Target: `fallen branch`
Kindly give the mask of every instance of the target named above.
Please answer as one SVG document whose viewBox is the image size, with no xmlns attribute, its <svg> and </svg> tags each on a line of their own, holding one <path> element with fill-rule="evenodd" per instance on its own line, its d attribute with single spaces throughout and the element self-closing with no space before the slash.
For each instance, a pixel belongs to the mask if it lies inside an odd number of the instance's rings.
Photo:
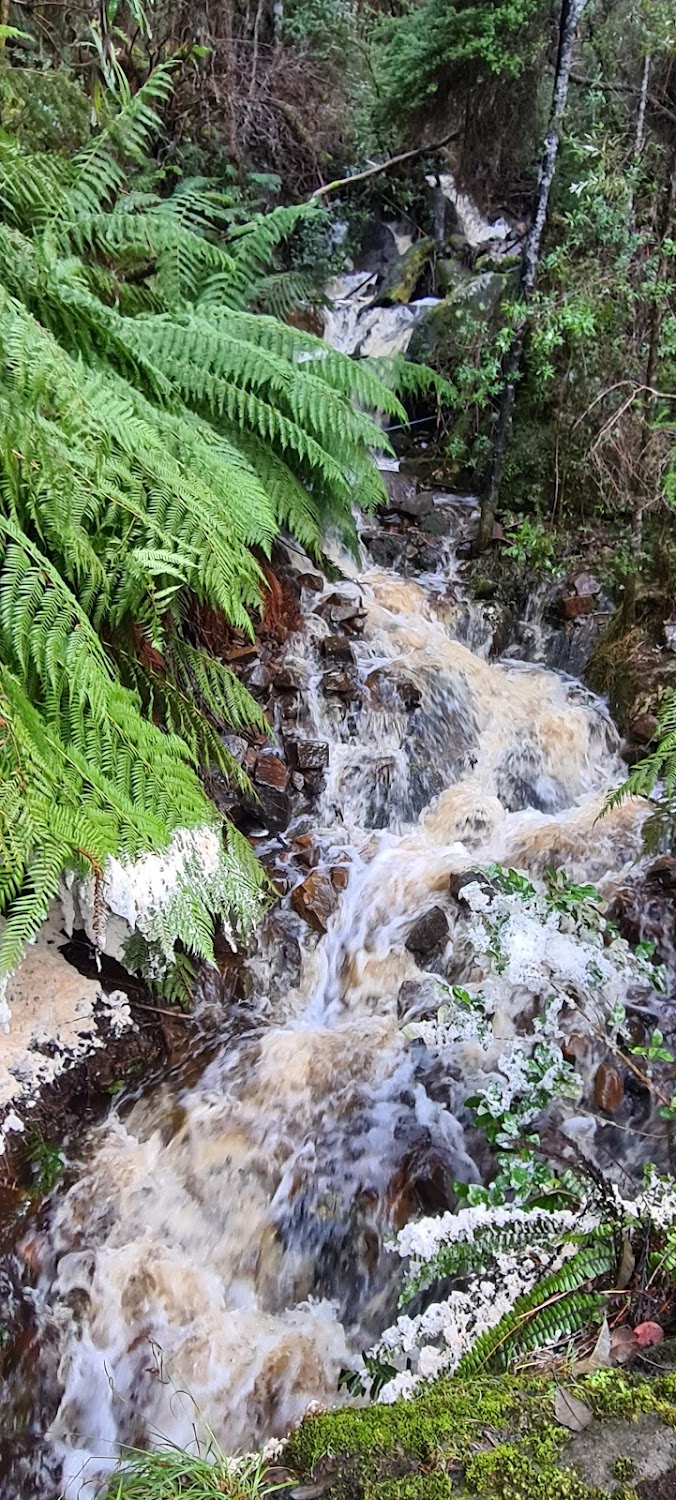
<svg viewBox="0 0 676 1500">
<path fill-rule="evenodd" d="M 460 136 L 462 130 L 458 129 L 450 133 L 439 141 L 412 149 L 389 158 L 383 162 L 350 176 L 335 180 L 320 187 L 311 194 L 309 201 L 314 201 L 330 193 L 370 178 L 402 163 L 425 154 L 437 151 Z"/>
</svg>

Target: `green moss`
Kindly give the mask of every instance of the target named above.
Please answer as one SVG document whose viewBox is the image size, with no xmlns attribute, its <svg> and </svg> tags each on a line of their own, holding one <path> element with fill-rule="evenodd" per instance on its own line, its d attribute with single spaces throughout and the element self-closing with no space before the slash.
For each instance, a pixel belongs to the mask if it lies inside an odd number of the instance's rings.
<svg viewBox="0 0 676 1500">
<path fill-rule="evenodd" d="M 632 1459 L 624 1455 L 619 1455 L 613 1466 L 613 1471 L 615 1478 L 621 1481 L 628 1479 L 632 1476 L 634 1469 L 634 1465 Z"/>
<path fill-rule="evenodd" d="M 564 1459 L 571 1434 L 554 1419 L 555 1383 L 535 1376 L 501 1376 L 466 1380 L 444 1379 L 420 1391 L 412 1400 L 355 1410 L 346 1408 L 306 1420 L 289 1441 L 283 1461 L 305 1479 L 319 1474 L 333 1500 L 472 1500 L 606 1500 L 606 1492 L 590 1487 Z M 630 1422 L 652 1411 L 665 1423 L 676 1427 L 676 1374 L 646 1380 L 618 1370 L 605 1370 L 574 1381 L 574 1392 L 590 1406 L 596 1419 L 617 1418 Z M 620 1485 L 628 1480 L 630 1471 L 624 1466 L 615 1475 Z M 615 1500 L 629 1493 L 623 1488 L 614 1490 Z"/>
<path fill-rule="evenodd" d="M 425 1471 L 401 1478 L 372 1483 L 366 1482 L 363 1492 L 364 1500 L 454 1500 L 455 1493 L 451 1476 L 445 1473 Z"/>
</svg>

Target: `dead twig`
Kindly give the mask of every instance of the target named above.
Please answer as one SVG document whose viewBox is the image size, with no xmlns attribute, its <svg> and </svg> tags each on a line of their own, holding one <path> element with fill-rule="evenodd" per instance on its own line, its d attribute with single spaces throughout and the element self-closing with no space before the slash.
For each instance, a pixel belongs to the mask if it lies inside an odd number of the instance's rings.
<svg viewBox="0 0 676 1500">
<path fill-rule="evenodd" d="M 432 152 L 438 151 L 462 134 L 461 130 L 457 129 L 436 142 L 409 150 L 389 158 L 382 162 L 350 176 L 337 179 L 318 188 L 310 196 L 309 202 L 314 201 L 330 193 L 363 181 L 388 170 L 407 161 Z"/>
</svg>

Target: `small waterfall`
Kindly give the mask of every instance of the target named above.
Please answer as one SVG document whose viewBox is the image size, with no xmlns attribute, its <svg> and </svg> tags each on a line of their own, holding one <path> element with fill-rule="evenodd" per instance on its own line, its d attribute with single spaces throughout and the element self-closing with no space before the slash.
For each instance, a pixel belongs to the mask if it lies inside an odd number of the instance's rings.
<svg viewBox="0 0 676 1500">
<path fill-rule="evenodd" d="M 332 279 L 327 288 L 329 306 L 325 314 L 324 337 L 334 348 L 350 356 L 390 357 L 407 351 L 415 327 L 438 302 L 439 298 L 427 297 L 408 303 L 385 306 L 374 305 L 377 277 L 357 271 Z"/>
<path fill-rule="evenodd" d="M 6 1494 L 17 1496 L 29 1470 L 31 1493 L 50 1496 L 61 1481 L 70 1500 L 114 1463 L 120 1447 L 169 1439 L 188 1447 L 209 1429 L 227 1451 L 251 1449 L 288 1430 L 312 1402 L 335 1402 L 340 1371 L 393 1319 L 398 1278 L 386 1237 L 413 1214 L 453 1204 L 453 1180 L 478 1181 L 481 1172 L 461 1120 L 469 1079 L 494 1065 L 477 1051 L 450 1067 L 405 1040 L 399 1023 L 435 973 L 467 981 L 477 961 L 449 884 L 452 876 L 496 860 L 539 875 L 552 864 L 611 893 L 639 852 L 643 806 L 628 801 L 598 823 L 604 793 L 622 774 L 617 735 L 603 704 L 573 681 L 534 665 L 484 659 L 455 636 L 457 578 L 450 544 L 436 576 L 409 582 L 391 571 L 342 561 L 349 581 L 306 594 L 306 628 L 289 642 L 286 659 L 299 680 L 306 713 L 298 734 L 329 743 L 329 766 L 312 828 L 315 870 L 344 869 L 343 888 L 324 935 L 312 936 L 287 896 L 251 964 L 254 1001 L 246 1035 L 228 1040 L 189 1088 L 170 1080 L 90 1132 L 78 1181 L 55 1202 L 30 1248 L 40 1268 L 35 1300 L 40 1343 L 31 1355 L 31 1381 L 42 1402 L 32 1430 L 48 1424 L 47 1439 L 15 1467 Z M 363 633 L 353 639 L 354 699 L 326 692 L 326 599 L 337 586 L 364 616 Z M 447 936 L 426 961 L 407 944 L 414 924 L 434 907 L 446 913 Z M 524 1006 L 523 986 L 504 984 L 504 1025 L 513 1032 Z M 283 944 L 292 932 L 302 947 L 301 975 L 286 973 Z M 285 840 L 290 882 L 301 880 L 291 827 Z"/>
</svg>

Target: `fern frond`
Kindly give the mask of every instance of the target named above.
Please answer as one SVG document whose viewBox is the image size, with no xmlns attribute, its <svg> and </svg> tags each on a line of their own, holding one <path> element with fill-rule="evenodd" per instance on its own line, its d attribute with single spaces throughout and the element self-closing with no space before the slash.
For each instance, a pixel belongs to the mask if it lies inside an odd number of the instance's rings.
<svg viewBox="0 0 676 1500">
<path fill-rule="evenodd" d="M 615 1264 L 615 1252 L 612 1243 L 599 1243 L 582 1249 L 556 1272 L 544 1278 L 518 1300 L 496 1327 L 486 1331 L 463 1357 L 458 1367 L 458 1376 L 465 1377 L 489 1369 L 495 1371 L 506 1370 L 521 1352 L 571 1336 L 586 1324 L 600 1316 L 602 1299 L 599 1293 L 579 1291 L 585 1285 L 608 1274 Z"/>
</svg>

